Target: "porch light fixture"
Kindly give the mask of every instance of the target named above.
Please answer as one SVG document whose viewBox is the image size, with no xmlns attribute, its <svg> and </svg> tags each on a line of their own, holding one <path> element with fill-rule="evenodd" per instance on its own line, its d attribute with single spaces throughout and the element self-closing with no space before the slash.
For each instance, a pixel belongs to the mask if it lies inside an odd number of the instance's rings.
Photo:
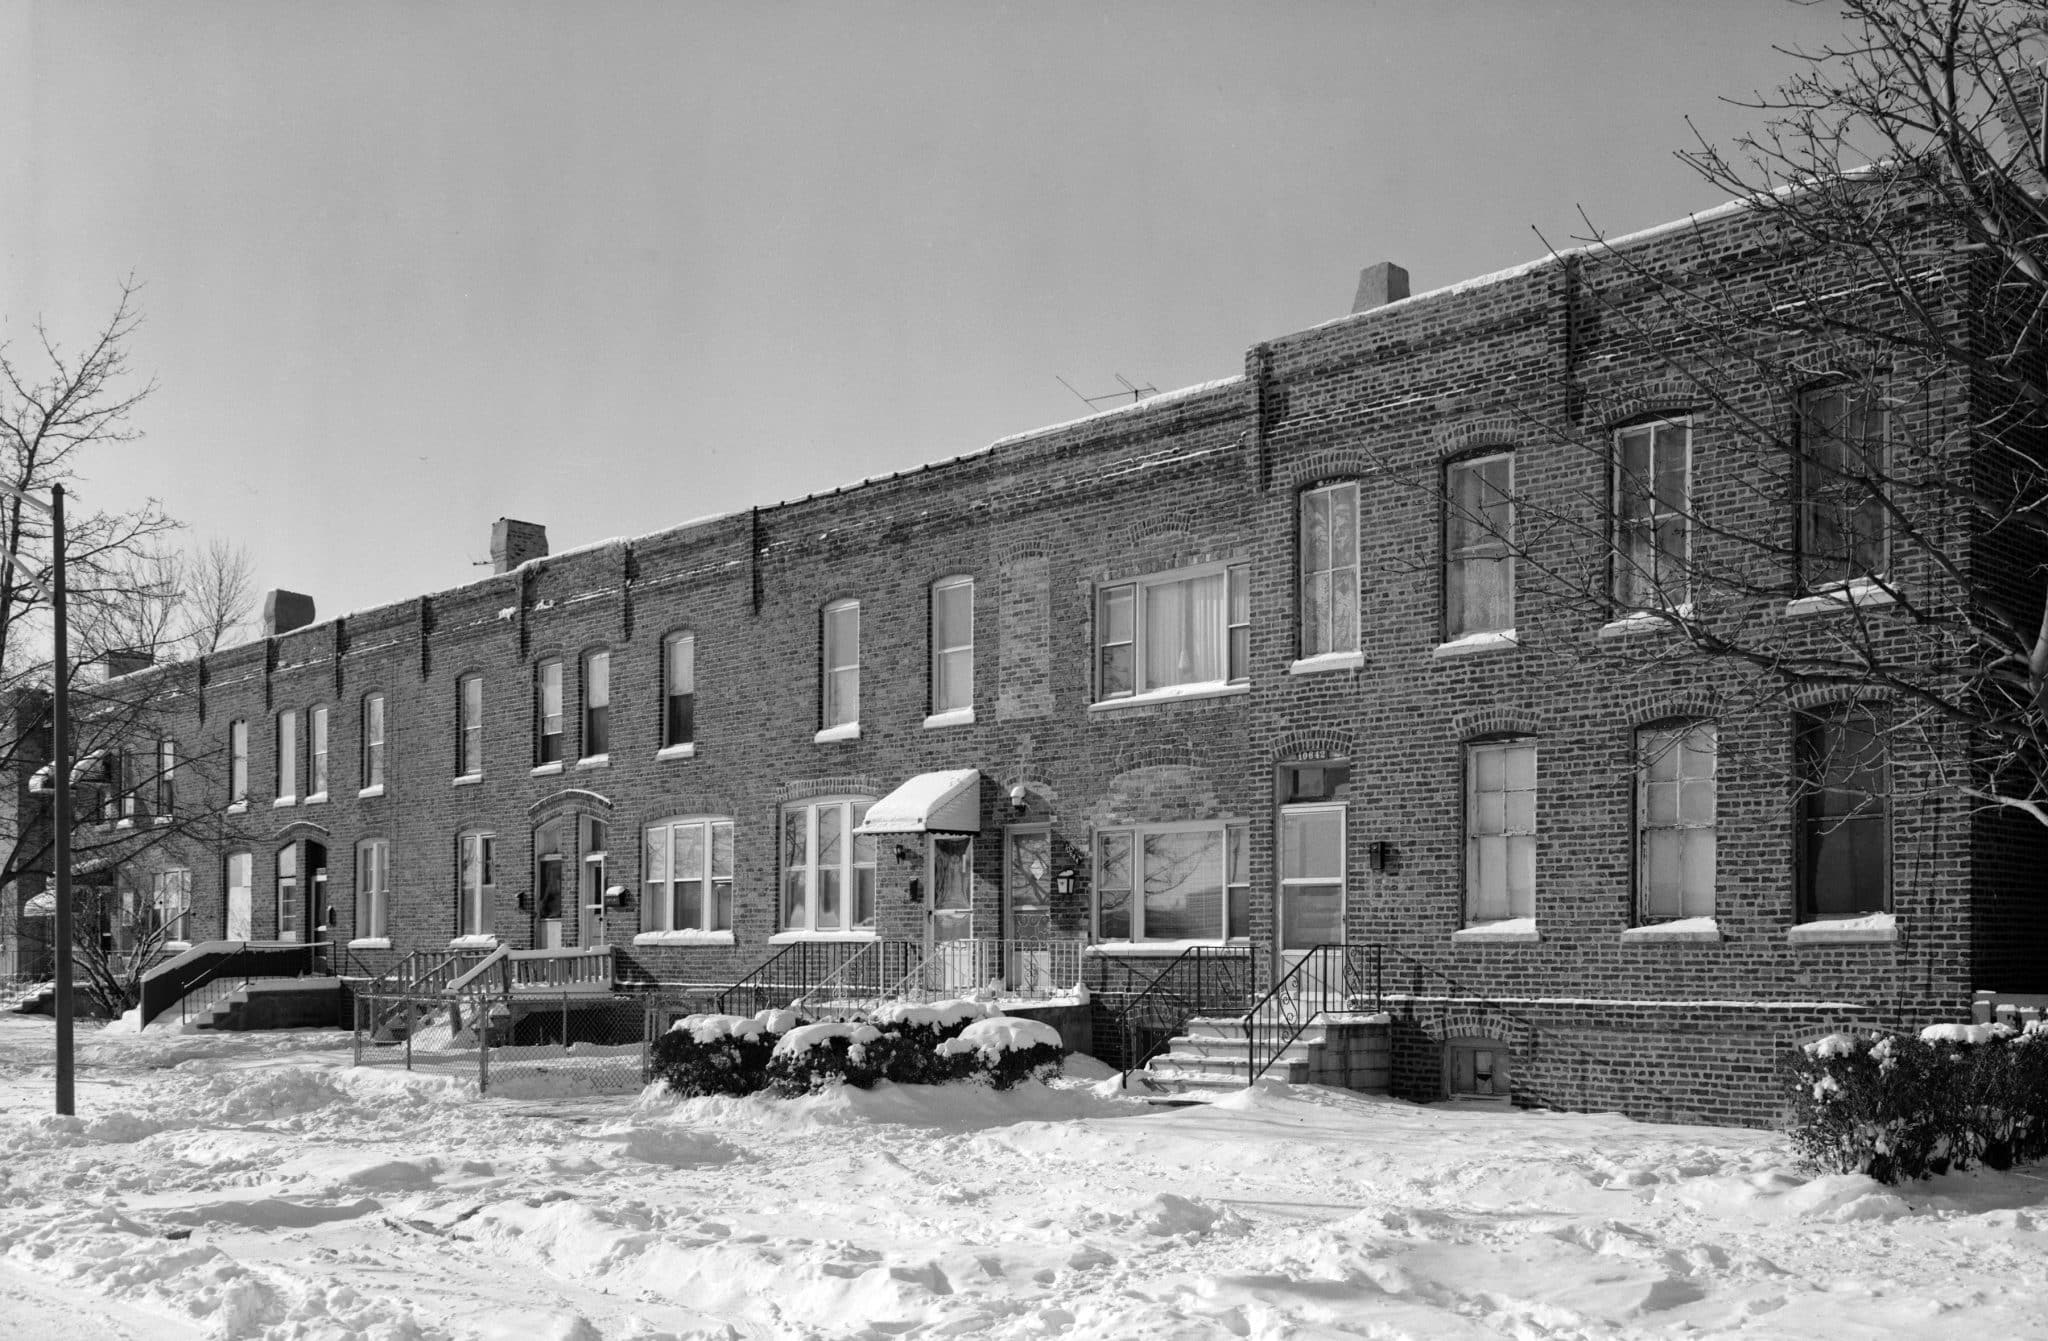
<svg viewBox="0 0 2048 1341">
<path fill-rule="evenodd" d="M 1077 893 L 1078 873 L 1074 867 L 1066 867 L 1055 871 L 1053 881 L 1054 892 L 1061 897 L 1072 897 Z"/>
</svg>

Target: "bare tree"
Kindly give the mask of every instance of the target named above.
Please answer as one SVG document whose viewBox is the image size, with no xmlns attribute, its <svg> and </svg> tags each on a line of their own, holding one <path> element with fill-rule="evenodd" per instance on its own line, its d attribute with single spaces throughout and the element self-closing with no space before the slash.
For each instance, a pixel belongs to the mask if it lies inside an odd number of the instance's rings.
<svg viewBox="0 0 2048 1341">
<path fill-rule="evenodd" d="M 203 656 L 237 642 L 256 602 L 256 583 L 253 559 L 245 547 L 215 537 L 183 561 L 181 573 L 184 611 L 181 651 L 188 656 Z"/>
</svg>

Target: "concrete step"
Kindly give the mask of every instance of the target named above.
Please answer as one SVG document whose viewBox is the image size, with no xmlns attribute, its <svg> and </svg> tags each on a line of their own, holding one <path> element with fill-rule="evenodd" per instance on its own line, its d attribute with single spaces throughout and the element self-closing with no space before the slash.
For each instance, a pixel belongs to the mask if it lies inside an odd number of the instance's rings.
<svg viewBox="0 0 2048 1341">
<path fill-rule="evenodd" d="M 1247 1043 L 1243 1037 L 1218 1037 L 1203 1035 L 1180 1035 L 1169 1040 L 1168 1050 L 1173 1053 L 1208 1057 L 1245 1059 L 1249 1054 Z M 1323 1042 L 1321 1038 L 1304 1035 L 1279 1051 L 1279 1056 L 1306 1059 L 1312 1048 Z"/>
<path fill-rule="evenodd" d="M 1213 1056 L 1170 1051 L 1150 1059 L 1147 1069 L 1157 1077 L 1183 1078 L 1189 1075 L 1202 1075 L 1231 1080 L 1240 1087 L 1250 1082 L 1251 1062 L 1246 1056 Z M 1307 1057 L 1281 1057 L 1265 1071 L 1264 1075 L 1294 1083 L 1305 1082 L 1309 1069 Z"/>
<path fill-rule="evenodd" d="M 1197 1094 L 1225 1094 L 1246 1088 L 1244 1078 L 1196 1072 L 1170 1074 L 1142 1071 L 1131 1074 L 1129 1088 L 1134 1091 L 1142 1091 L 1155 1102 L 1170 1103 L 1178 1096 Z"/>
</svg>

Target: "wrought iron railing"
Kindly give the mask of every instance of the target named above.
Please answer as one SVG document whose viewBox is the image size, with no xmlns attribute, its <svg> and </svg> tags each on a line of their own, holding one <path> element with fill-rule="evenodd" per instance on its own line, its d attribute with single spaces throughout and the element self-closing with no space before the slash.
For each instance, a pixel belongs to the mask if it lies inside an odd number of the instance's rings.
<svg viewBox="0 0 2048 1341">
<path fill-rule="evenodd" d="M 923 946 L 916 941 L 878 940 L 862 944 L 815 984 L 789 1003 L 811 1015 L 858 1015 L 870 1012 L 883 1002 L 900 996 L 903 983 L 917 974 L 923 963 Z"/>
<path fill-rule="evenodd" d="M 317 947 L 314 943 L 254 942 L 208 942 L 142 974 L 137 1015 L 143 1027 L 194 990 L 220 977 L 305 976 L 311 974 Z"/>
<path fill-rule="evenodd" d="M 1362 1008 L 1379 1009 L 1384 957 L 1380 945 L 1325 944 L 1304 952 L 1249 1009 L 1244 1021 L 1250 1082 L 1262 1077 L 1316 1019 L 1330 1013 Z"/>
<path fill-rule="evenodd" d="M 937 943 L 887 995 L 902 1000 L 927 1001 L 979 994 L 1040 999 L 1074 991 L 1082 980 L 1082 940 L 1071 939 L 1029 941 L 965 938 Z"/>
<path fill-rule="evenodd" d="M 1073 993 L 1081 984 L 1084 941 L 1077 938 L 1043 940 L 1009 940 L 1004 942 L 1005 986 L 1007 995 L 1036 999 Z"/>
<path fill-rule="evenodd" d="M 718 995 L 715 1009 L 718 1013 L 750 1015 L 763 1009 L 783 1007 L 817 987 L 868 941 L 802 941 L 788 944 Z"/>
<path fill-rule="evenodd" d="M 1187 949 L 1158 969 L 1159 959 L 1121 958 L 1106 954 L 1090 956 L 1097 984 L 1091 988 L 1104 998 L 1120 1053 L 1118 1062 L 1125 1077 L 1145 1064 L 1183 1030 L 1189 1020 L 1205 1014 L 1243 1015 L 1255 999 L 1258 951 L 1252 946 L 1194 946 Z"/>
</svg>

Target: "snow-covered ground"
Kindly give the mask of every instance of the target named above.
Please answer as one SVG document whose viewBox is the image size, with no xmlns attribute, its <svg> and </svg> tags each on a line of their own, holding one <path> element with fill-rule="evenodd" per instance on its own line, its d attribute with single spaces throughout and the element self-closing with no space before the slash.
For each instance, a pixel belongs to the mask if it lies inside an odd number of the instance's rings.
<svg viewBox="0 0 2048 1341">
<path fill-rule="evenodd" d="M 2048 1169 L 1956 1176 L 1892 1191 L 1859 1177 L 1804 1177 L 1771 1133 L 1636 1124 L 1616 1117 L 1420 1107 L 1312 1088 L 1267 1087 L 1200 1108 L 1153 1110 L 1078 1077 L 1003 1095 L 975 1089 L 840 1091 L 801 1101 L 578 1097 L 475 1100 L 454 1077 L 351 1068 L 344 1034 L 197 1036 L 80 1031 L 77 1119 L 51 1117 L 51 1022 L 0 1015 L 0 1338 L 363 1337 L 367 1338 L 1595 1336 L 2048 1337 Z"/>
</svg>

